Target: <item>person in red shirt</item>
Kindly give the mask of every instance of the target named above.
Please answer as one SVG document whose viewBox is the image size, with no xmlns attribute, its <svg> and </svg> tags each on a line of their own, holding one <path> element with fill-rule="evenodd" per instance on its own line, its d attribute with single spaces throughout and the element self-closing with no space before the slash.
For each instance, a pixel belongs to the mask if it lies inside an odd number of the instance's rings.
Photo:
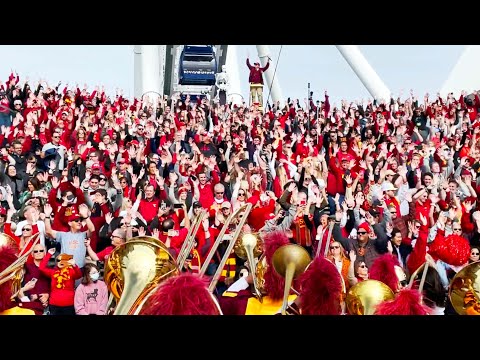
<svg viewBox="0 0 480 360">
<path fill-rule="evenodd" d="M 159 207 L 159 199 L 155 197 L 155 189 L 153 185 L 149 184 L 145 186 L 145 198 L 140 201 L 139 212 L 148 224 L 152 221 L 157 214 Z"/>
<path fill-rule="evenodd" d="M 75 287 L 75 280 L 82 278 L 82 272 L 78 266 L 76 265 L 72 255 L 62 254 L 57 256 L 57 262 L 55 268 L 52 269 L 47 267 L 48 262 L 55 252 L 55 248 L 51 248 L 40 264 L 40 271 L 51 279 L 51 290 L 49 303 L 50 313 L 53 315 L 75 315 L 74 303 Z"/>
<path fill-rule="evenodd" d="M 87 252 L 91 259 L 95 261 L 105 261 L 115 248 L 122 245 L 126 242 L 126 232 L 120 229 L 115 229 L 111 236 L 111 245 L 108 246 L 103 250 L 97 253 L 94 251 L 90 245 L 90 239 L 85 239 L 85 243 L 87 250 Z"/>
<path fill-rule="evenodd" d="M 250 105 L 254 104 L 258 96 L 258 102 L 260 107 L 263 107 L 263 73 L 269 68 L 270 62 L 269 58 L 265 67 L 260 67 L 260 62 L 255 62 L 253 67 L 250 63 L 249 58 L 247 58 L 246 63 L 250 71 L 249 77 L 250 89 L 250 96 L 251 100 Z"/>
</svg>

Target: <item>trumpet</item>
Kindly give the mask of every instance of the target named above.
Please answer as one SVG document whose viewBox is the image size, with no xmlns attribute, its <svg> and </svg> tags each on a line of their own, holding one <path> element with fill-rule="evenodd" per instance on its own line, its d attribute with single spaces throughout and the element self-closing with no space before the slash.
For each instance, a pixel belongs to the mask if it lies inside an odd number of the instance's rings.
<svg viewBox="0 0 480 360">
<path fill-rule="evenodd" d="M 223 269 L 229 256 L 232 251 L 238 237 L 252 207 L 252 203 L 248 203 L 241 206 L 234 212 L 229 215 L 224 225 L 218 235 L 200 270 L 199 275 L 202 276 L 205 274 L 207 267 L 216 251 L 231 223 L 237 222 L 235 231 L 215 273 L 213 276 L 209 285 L 209 290 L 213 292 Z"/>
<path fill-rule="evenodd" d="M 310 255 L 308 253 L 302 246 L 294 244 L 287 244 L 278 248 L 273 255 L 272 263 L 275 270 L 280 276 L 285 277 L 285 283 L 283 300 L 281 310 L 281 315 L 286 315 L 288 304 L 288 297 L 292 287 L 293 279 L 297 277 L 303 273 L 311 261 Z"/>
</svg>

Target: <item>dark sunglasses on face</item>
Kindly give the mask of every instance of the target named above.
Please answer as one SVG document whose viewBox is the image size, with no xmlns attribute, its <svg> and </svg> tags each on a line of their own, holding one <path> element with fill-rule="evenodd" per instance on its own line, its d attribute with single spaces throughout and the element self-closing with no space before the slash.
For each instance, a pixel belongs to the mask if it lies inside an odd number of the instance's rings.
<svg viewBox="0 0 480 360">
<path fill-rule="evenodd" d="M 33 250 L 33 253 L 42 253 L 46 250 Z"/>
<path fill-rule="evenodd" d="M 337 246 L 330 246 L 330 249 L 338 249 L 341 247 Z"/>
<path fill-rule="evenodd" d="M 358 267 L 360 268 L 366 268 L 368 267 L 364 264 L 363 264 Z"/>
<path fill-rule="evenodd" d="M 471 254 L 472 256 L 476 256 L 480 255 L 480 253 L 476 252 L 472 252 Z"/>
<path fill-rule="evenodd" d="M 358 232 L 359 235 L 364 235 L 368 233 L 363 231 L 362 232 Z"/>
<path fill-rule="evenodd" d="M 22 231 L 30 231 L 33 229 L 29 228 L 23 228 Z"/>
</svg>

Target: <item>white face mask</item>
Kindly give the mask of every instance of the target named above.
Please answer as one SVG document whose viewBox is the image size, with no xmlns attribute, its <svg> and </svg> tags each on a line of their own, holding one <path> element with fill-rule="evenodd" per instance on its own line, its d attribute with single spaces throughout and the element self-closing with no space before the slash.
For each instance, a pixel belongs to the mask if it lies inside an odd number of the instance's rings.
<svg viewBox="0 0 480 360">
<path fill-rule="evenodd" d="M 99 278 L 99 274 L 100 275 L 97 271 L 97 273 L 90 274 L 90 277 L 92 281 L 96 282 Z"/>
</svg>

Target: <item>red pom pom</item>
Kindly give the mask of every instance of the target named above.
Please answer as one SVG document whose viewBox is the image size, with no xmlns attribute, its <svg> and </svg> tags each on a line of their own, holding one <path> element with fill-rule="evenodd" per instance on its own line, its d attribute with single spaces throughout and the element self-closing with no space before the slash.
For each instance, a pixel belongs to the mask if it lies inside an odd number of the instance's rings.
<svg viewBox="0 0 480 360">
<path fill-rule="evenodd" d="M 302 315 L 340 315 L 341 311 L 340 302 L 342 294 L 342 282 L 341 275 L 333 264 L 324 258 L 316 257 L 314 261 L 310 264 L 305 272 L 301 276 L 299 280 L 300 286 L 300 306 Z"/>
<path fill-rule="evenodd" d="M 148 299 L 140 312 L 141 315 L 220 315 L 219 311 L 207 287 L 208 282 L 206 278 L 201 278 L 195 275 L 188 273 L 172 277 L 159 284 L 156 290 Z"/>
<path fill-rule="evenodd" d="M 377 280 L 383 282 L 395 292 L 398 290 L 398 284 L 399 280 L 396 274 L 395 269 L 395 265 L 399 266 L 398 258 L 397 258 L 391 254 L 384 254 L 375 259 L 370 269 L 369 274 L 369 279 Z"/>
<path fill-rule="evenodd" d="M 451 265 L 458 266 L 465 264 L 468 261 L 470 253 L 470 245 L 467 239 L 461 236 L 455 235 L 450 235 L 445 238 L 437 237 L 429 246 L 429 252 L 432 256 L 436 257 L 446 263 Z"/>
<path fill-rule="evenodd" d="M 282 246 L 290 243 L 289 239 L 284 232 L 280 231 L 273 231 L 275 232 L 270 232 L 263 237 L 266 261 L 267 261 L 267 269 L 264 275 L 265 285 L 265 289 L 269 297 L 274 300 L 278 300 L 283 298 L 284 289 L 285 285 L 285 279 L 276 272 L 272 264 L 273 255 L 278 248 Z"/>
<path fill-rule="evenodd" d="M 403 289 L 397 294 L 393 300 L 383 302 L 378 305 L 374 315 L 428 315 L 431 311 L 431 309 L 425 305 L 421 304 L 421 296 L 418 290 L 410 289 Z"/>
</svg>

